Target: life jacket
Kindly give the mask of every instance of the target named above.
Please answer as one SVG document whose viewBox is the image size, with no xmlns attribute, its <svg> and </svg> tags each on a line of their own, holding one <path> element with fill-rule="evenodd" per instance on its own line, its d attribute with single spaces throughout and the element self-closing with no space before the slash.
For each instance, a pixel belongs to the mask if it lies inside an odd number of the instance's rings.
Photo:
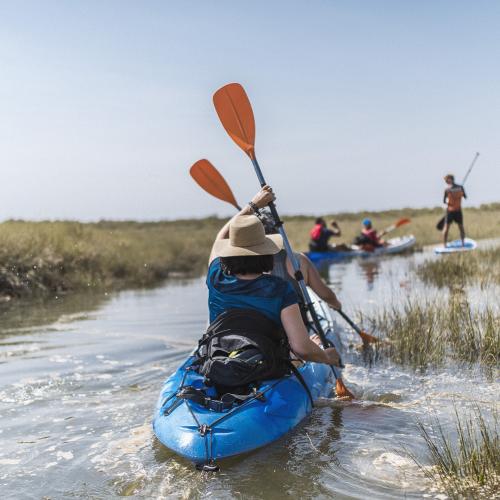
<svg viewBox="0 0 500 500">
<path fill-rule="evenodd" d="M 362 235 L 366 237 L 371 243 L 378 245 L 379 243 L 379 238 L 378 238 L 376 230 L 372 228 L 373 229 L 366 229 L 366 228 L 362 230 Z"/>
<path fill-rule="evenodd" d="M 220 314 L 209 326 L 199 343 L 197 353 L 200 374 L 204 375 L 207 382 L 216 387 L 218 393 L 233 392 L 235 388 L 243 388 L 249 384 L 268 379 L 280 378 L 290 371 L 290 349 L 286 335 L 283 329 L 262 313 L 252 309 L 230 309 Z"/>
<path fill-rule="evenodd" d="M 446 193 L 447 197 L 447 205 L 448 203 L 447 211 L 452 212 L 461 210 L 461 201 L 463 197 L 463 190 L 462 186 L 458 185 L 453 185 L 452 187 L 447 189 Z"/>
<path fill-rule="evenodd" d="M 310 236 L 313 241 L 318 241 L 321 235 L 321 234 L 323 227 L 321 224 L 316 224 L 310 232 Z"/>
</svg>

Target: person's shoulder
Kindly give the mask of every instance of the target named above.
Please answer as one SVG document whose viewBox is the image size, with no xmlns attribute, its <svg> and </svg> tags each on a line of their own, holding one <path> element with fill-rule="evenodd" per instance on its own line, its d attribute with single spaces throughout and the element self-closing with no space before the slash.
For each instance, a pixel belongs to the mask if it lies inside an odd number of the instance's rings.
<svg viewBox="0 0 500 500">
<path fill-rule="evenodd" d="M 209 271 L 213 269 L 218 269 L 220 266 L 220 259 L 221 258 L 217 257 L 210 262 L 209 267 Z"/>
<path fill-rule="evenodd" d="M 220 259 L 217 257 L 211 261 L 209 265 L 207 275 L 207 279 L 209 279 L 213 277 L 220 269 Z"/>
</svg>

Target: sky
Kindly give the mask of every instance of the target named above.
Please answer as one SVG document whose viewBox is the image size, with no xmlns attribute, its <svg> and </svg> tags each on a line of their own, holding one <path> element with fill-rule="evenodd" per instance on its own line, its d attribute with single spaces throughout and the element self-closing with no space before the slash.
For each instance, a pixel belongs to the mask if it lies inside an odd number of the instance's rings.
<svg viewBox="0 0 500 500">
<path fill-rule="evenodd" d="M 336 212 L 440 205 L 444 186 L 442 176 L 451 171 L 460 181 L 477 150 L 481 155 L 467 183 L 470 206 L 500 200 L 500 5 L 498 1 L 425 0 L 417 1 L 257 0 L 139 1 L 117 0 L 53 1 L 0 0 L 0 219 L 129 219 L 152 220 L 232 214 L 232 208 L 204 193 L 187 175 L 191 163 L 207 157 L 224 175 L 241 205 L 250 199 L 259 186 L 250 162 L 224 131 L 213 108 L 212 95 L 221 85 L 236 81 L 245 87 L 253 106 L 256 122 L 256 150 L 265 178 L 276 191 L 278 208 L 283 214 L 322 214 Z"/>
</svg>

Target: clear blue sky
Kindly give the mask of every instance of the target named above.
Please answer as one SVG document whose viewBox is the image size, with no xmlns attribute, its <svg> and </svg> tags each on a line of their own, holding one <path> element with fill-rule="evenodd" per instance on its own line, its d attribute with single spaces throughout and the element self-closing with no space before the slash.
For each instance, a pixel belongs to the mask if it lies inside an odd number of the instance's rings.
<svg viewBox="0 0 500 500">
<path fill-rule="evenodd" d="M 443 173 L 454 172 L 461 179 L 476 150 L 482 153 L 468 184 L 471 205 L 500 199 L 500 2 L 494 0 L 360 1 L 208 1 L 133 1 L 117 0 L 45 1 L 0 0 L 0 218 L 151 219 L 230 214 L 232 210 L 202 192 L 187 175 L 190 164 L 206 156 L 223 172 L 241 202 L 247 201 L 258 187 L 250 163 L 226 135 L 218 121 L 211 100 L 212 93 L 223 84 L 237 80 L 245 86 L 253 104 L 257 126 L 257 152 L 266 177 L 278 193 L 278 204 L 283 213 L 309 213 L 435 205 L 441 203 Z"/>
</svg>

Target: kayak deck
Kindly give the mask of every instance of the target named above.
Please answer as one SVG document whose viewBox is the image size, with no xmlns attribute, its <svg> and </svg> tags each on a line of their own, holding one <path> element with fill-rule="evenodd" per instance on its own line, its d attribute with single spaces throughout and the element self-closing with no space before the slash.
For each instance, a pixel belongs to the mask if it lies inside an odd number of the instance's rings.
<svg viewBox="0 0 500 500">
<path fill-rule="evenodd" d="M 403 252 L 413 247 L 416 242 L 416 238 L 412 235 L 408 235 L 387 240 L 389 246 L 375 248 L 373 251 L 367 251 L 356 245 L 351 245 L 352 251 L 335 251 L 335 250 L 324 252 L 307 252 L 306 254 L 312 262 L 317 262 L 327 260 L 340 260 L 345 258 L 364 257 L 377 256 L 389 254 L 394 254 Z"/>
<path fill-rule="evenodd" d="M 169 449 L 197 464 L 211 463 L 215 460 L 248 452 L 268 444 L 280 438 L 293 428 L 312 411 L 312 405 L 304 388 L 294 375 L 289 375 L 280 379 L 265 382 L 258 390 L 259 396 L 222 411 L 212 410 L 186 399 L 180 399 L 177 395 L 184 378 L 184 386 L 204 388 L 202 376 L 189 369 L 193 360 L 192 356 L 165 383 L 158 402 L 153 423 L 154 432 L 160 441 Z M 314 401 L 320 397 L 328 397 L 332 392 L 333 375 L 329 366 L 313 363 L 307 363 L 299 369 L 311 393 Z"/>
<path fill-rule="evenodd" d="M 168 448 L 199 466 L 214 464 L 215 460 L 245 453 L 264 446 L 282 437 L 300 423 L 312 410 L 311 398 L 297 377 L 292 373 L 280 379 L 265 381 L 258 387 L 257 394 L 241 403 L 236 403 L 224 409 L 215 405 L 207 406 L 182 397 L 183 388 L 192 388 L 204 391 L 209 397 L 214 395 L 214 389 L 205 385 L 204 377 L 198 373 L 193 365 L 196 356 L 191 355 L 164 383 L 155 410 L 153 422 L 153 430 L 160 442 Z M 308 387 L 313 401 L 319 398 L 331 396 L 336 376 L 341 376 L 341 369 L 335 368 L 335 377 L 331 367 L 320 363 L 306 362 L 297 368 Z M 328 338 L 340 352 L 342 345 L 329 311 L 325 304 L 313 297 L 315 305 Z"/>
</svg>

